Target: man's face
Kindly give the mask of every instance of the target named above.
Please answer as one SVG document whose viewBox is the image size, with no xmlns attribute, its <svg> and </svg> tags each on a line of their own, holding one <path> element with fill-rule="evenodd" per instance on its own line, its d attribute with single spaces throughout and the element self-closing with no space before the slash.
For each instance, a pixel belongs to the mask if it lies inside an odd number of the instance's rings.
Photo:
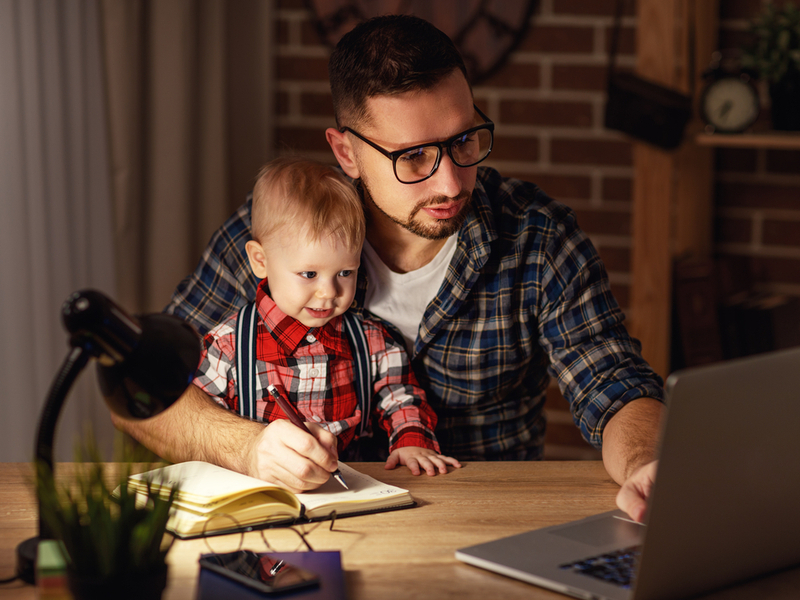
<svg viewBox="0 0 800 600">
<path fill-rule="evenodd" d="M 260 246 L 264 256 L 266 271 L 265 275 L 268 280 L 273 301 L 287 315 L 295 318 L 308 327 L 321 327 L 335 317 L 345 312 L 351 306 L 355 294 L 357 271 L 360 264 L 360 248 L 353 250 L 347 248 L 333 237 L 329 235 L 319 240 L 313 240 L 301 233 L 275 235 L 265 246 Z"/>
<path fill-rule="evenodd" d="M 419 183 L 401 184 L 394 175 L 392 161 L 365 143 L 353 137 L 353 147 L 360 177 L 366 192 L 367 208 L 372 222 L 387 226 L 395 225 L 426 239 L 443 239 L 458 231 L 467 215 L 476 178 L 477 166 L 465 168 L 454 165 L 447 152 L 443 151 L 438 169 L 433 176 Z M 371 121 L 358 132 L 389 151 L 404 149 L 418 144 L 445 140 L 477 124 L 471 94 L 467 83 L 460 71 L 454 73 L 432 90 L 371 98 L 366 102 Z"/>
</svg>

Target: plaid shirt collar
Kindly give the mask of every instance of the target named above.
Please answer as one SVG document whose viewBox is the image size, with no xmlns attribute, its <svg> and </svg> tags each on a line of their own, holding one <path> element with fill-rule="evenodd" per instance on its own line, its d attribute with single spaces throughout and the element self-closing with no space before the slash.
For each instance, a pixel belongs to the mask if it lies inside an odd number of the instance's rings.
<svg viewBox="0 0 800 600">
<path fill-rule="evenodd" d="M 269 362 L 281 362 L 280 358 L 292 355 L 310 334 L 325 347 L 327 353 L 338 357 L 349 358 L 351 354 L 349 344 L 344 337 L 341 315 L 332 319 L 321 328 L 312 328 L 304 325 L 298 320 L 283 313 L 270 297 L 267 279 L 263 279 L 257 289 L 256 300 L 260 318 L 257 347 L 257 359 Z"/>
<path fill-rule="evenodd" d="M 479 168 L 469 213 L 458 234 L 457 248 L 445 277 L 444 284 L 423 318 L 422 328 L 411 355 L 415 356 L 433 336 L 447 317 L 456 313 L 468 296 L 483 267 L 489 259 L 492 243 L 499 237 L 495 224 L 495 217 L 492 205 L 484 186 L 483 179 L 491 174 L 491 170 Z M 355 311 L 362 317 L 366 316 L 364 306 L 368 282 L 365 267 L 362 263 L 358 273 L 357 289 L 355 299 Z M 391 324 L 384 323 L 391 328 Z"/>
</svg>

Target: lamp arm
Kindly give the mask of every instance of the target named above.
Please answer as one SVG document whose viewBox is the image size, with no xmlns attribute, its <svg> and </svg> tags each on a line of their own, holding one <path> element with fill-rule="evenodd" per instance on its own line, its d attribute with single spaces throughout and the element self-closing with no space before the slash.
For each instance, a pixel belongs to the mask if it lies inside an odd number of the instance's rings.
<svg viewBox="0 0 800 600">
<path fill-rule="evenodd" d="M 37 472 L 37 478 L 44 473 L 49 477 L 53 477 L 53 449 L 56 426 L 63 404 L 68 393 L 77 377 L 85 367 L 92 356 L 92 352 L 82 345 L 75 345 L 71 349 L 54 379 L 40 417 L 35 452 Z M 37 485 L 37 498 L 39 506 L 39 539 L 52 539 L 52 533 L 42 517 L 42 500 L 39 494 Z"/>
</svg>

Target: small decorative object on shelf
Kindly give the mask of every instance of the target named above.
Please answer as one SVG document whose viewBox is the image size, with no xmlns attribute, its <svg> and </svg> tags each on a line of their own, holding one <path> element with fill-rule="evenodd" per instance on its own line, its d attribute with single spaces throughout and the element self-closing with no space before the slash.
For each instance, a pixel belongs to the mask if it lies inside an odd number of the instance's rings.
<svg viewBox="0 0 800 600">
<path fill-rule="evenodd" d="M 722 68 L 721 53 L 715 51 L 710 68 L 704 74 L 706 86 L 702 94 L 700 106 L 707 133 L 740 133 L 748 129 L 758 118 L 760 107 L 758 92 L 752 82 L 749 74 L 745 72 L 730 72 Z"/>
<path fill-rule="evenodd" d="M 742 58 L 742 66 L 753 71 L 768 84 L 771 102 L 771 111 L 772 125 L 775 130 L 800 131 L 800 49 L 800 9 L 792 1 L 780 4 L 770 1 L 765 4 L 761 12 L 751 23 L 752 44 L 745 49 Z"/>
</svg>

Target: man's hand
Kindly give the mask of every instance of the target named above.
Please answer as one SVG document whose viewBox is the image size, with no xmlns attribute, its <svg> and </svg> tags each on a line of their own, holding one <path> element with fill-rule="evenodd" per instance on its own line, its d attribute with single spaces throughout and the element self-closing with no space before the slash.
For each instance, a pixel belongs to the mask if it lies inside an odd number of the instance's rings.
<svg viewBox="0 0 800 600">
<path fill-rule="evenodd" d="M 438 473 L 447 474 L 447 464 L 459 469 L 462 465 L 454 458 L 438 454 L 433 450 L 425 448 L 412 446 L 398 448 L 389 455 L 384 468 L 388 470 L 394 469 L 399 464 L 407 466 L 411 471 L 413 475 L 420 475 L 423 469 L 430 476 L 434 476 Z"/>
<path fill-rule="evenodd" d="M 637 522 L 644 522 L 647 508 L 647 501 L 650 496 L 655 479 L 658 461 L 653 461 L 638 468 L 622 485 L 616 497 L 617 506 Z"/>
<path fill-rule="evenodd" d="M 327 481 L 337 466 L 336 436 L 314 423 L 306 423 L 311 435 L 284 419 L 279 419 L 264 427 L 262 432 L 252 440 L 248 453 L 249 457 L 248 474 L 252 476 L 278 485 L 295 493 L 316 489 Z"/>
</svg>

